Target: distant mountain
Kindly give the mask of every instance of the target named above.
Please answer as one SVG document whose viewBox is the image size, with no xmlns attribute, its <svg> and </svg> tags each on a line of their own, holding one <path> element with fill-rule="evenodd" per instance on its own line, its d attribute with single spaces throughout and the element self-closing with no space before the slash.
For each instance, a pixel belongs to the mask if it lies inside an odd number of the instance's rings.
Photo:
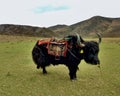
<svg viewBox="0 0 120 96">
<path fill-rule="evenodd" d="M 49 27 L 49 29 L 56 33 L 59 33 L 63 35 L 72 34 L 74 34 L 76 32 L 83 36 L 95 36 L 94 34 L 97 32 L 102 34 L 102 36 L 107 37 L 117 37 L 115 36 L 119 37 L 120 35 L 120 18 L 109 18 L 98 16 L 94 16 L 96 17 L 93 17 L 87 20 L 68 26 L 66 25 L 60 25 Z"/>
<path fill-rule="evenodd" d="M 0 26 L 0 34 L 13 35 L 19 35 L 32 36 L 47 37 L 51 37 L 55 35 L 55 36 L 58 35 L 49 29 L 47 28 L 36 27 L 23 25 L 19 25 L 7 24 L 3 24 L 1 25 Z"/>
<path fill-rule="evenodd" d="M 98 16 L 95 16 L 87 20 L 80 22 L 77 23 L 69 26 L 67 25 L 57 25 L 46 28 L 29 26 L 21 25 L 5 24 L 0 25 L 0 34 L 15 35 L 21 35 L 32 36 L 49 37 L 53 37 L 53 36 L 57 37 L 61 37 L 71 34 L 75 34 L 76 32 L 82 36 L 90 36 L 94 37 L 96 32 L 100 33 L 103 37 L 120 37 L 120 18 L 110 18 Z"/>
</svg>

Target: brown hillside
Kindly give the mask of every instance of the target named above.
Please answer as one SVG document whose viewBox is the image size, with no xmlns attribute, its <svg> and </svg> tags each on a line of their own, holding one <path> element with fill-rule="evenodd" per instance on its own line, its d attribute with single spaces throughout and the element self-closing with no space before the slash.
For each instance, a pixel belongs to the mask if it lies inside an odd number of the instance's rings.
<svg viewBox="0 0 120 96">
<path fill-rule="evenodd" d="M 82 36 L 90 36 L 94 37 L 96 32 L 100 33 L 103 37 L 120 37 L 120 18 L 109 18 L 98 16 L 94 16 L 96 17 L 93 17 L 87 20 L 80 22 L 77 23 L 69 26 L 67 25 L 60 25 L 52 26 L 48 28 L 35 27 L 31 26 L 19 25 L 8 24 L 4 24 L 0 25 L 0 34 L 15 35 L 20 35 L 31 36 L 48 37 L 53 37 L 53 36 L 57 37 L 61 37 L 71 34 L 75 34 L 76 32 L 80 34 Z"/>
<path fill-rule="evenodd" d="M 102 36 L 107 37 L 114 37 L 118 36 L 116 37 L 120 36 L 120 18 L 109 18 L 98 16 L 94 16 L 96 17 L 93 17 L 87 20 L 74 24 L 70 26 L 63 26 L 60 28 L 56 26 L 50 27 L 50 31 L 51 30 L 57 33 L 60 32 L 61 32 L 62 35 L 73 34 L 76 32 L 83 36 L 95 36 L 93 35 L 97 32 L 102 34 Z"/>
<path fill-rule="evenodd" d="M 47 37 L 48 37 L 57 36 L 55 35 L 57 34 L 52 31 L 46 28 L 35 27 L 23 25 L 19 25 L 7 24 L 3 24 L 1 25 L 0 26 L 0 34 L 13 35 L 19 35 L 32 36 Z"/>
</svg>

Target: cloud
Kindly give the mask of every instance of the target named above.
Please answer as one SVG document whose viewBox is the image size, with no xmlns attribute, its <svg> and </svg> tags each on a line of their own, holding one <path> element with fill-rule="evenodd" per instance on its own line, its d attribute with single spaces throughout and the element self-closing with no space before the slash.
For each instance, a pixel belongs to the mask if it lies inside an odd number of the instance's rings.
<svg viewBox="0 0 120 96">
<path fill-rule="evenodd" d="M 59 11 L 68 10 L 70 8 L 67 6 L 58 6 L 46 5 L 48 6 L 43 6 L 37 7 L 34 9 L 33 10 L 34 13 L 39 13 L 37 14 L 42 13 L 51 12 L 55 11 Z"/>
</svg>

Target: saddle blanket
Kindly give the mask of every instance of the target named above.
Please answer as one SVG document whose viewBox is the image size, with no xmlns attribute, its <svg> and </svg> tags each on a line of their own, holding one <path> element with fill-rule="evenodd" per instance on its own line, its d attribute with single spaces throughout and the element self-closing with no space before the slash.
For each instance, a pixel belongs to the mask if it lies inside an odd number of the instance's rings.
<svg viewBox="0 0 120 96">
<path fill-rule="evenodd" d="M 67 48 L 68 44 L 67 41 L 60 40 L 56 40 L 55 38 L 55 40 L 51 39 L 42 39 L 44 40 L 39 40 L 38 44 L 40 45 L 45 44 L 47 44 L 46 48 L 48 49 L 48 54 L 58 57 L 62 56 L 66 57 Z"/>
</svg>

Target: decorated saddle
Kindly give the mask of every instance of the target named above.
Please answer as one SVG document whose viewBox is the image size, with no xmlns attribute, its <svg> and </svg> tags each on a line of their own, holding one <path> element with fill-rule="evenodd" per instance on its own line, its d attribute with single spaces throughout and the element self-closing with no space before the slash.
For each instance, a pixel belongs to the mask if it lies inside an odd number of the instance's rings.
<svg viewBox="0 0 120 96">
<path fill-rule="evenodd" d="M 68 44 L 67 41 L 63 40 L 59 40 L 52 38 L 48 38 L 50 39 L 45 39 L 39 40 L 38 44 L 40 45 L 47 44 L 46 48 L 48 49 L 48 54 L 52 55 L 56 57 L 58 57 L 62 56 L 66 57 L 67 48 Z"/>
</svg>

